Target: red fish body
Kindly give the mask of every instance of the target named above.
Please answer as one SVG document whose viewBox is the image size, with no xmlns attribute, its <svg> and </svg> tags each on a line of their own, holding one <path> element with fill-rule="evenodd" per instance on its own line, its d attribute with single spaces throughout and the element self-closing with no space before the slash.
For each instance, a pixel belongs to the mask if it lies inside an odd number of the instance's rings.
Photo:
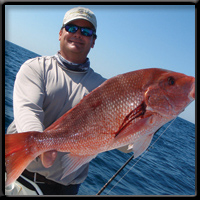
<svg viewBox="0 0 200 200">
<path fill-rule="evenodd" d="M 7 186 L 17 179 L 30 162 L 42 153 L 51 150 L 55 150 L 63 152 L 71 152 L 67 158 L 63 157 L 63 162 L 69 166 L 65 171 L 63 178 L 94 158 L 99 153 L 128 145 L 133 149 L 134 157 L 139 156 L 149 145 L 156 130 L 169 121 L 181 113 L 189 103 L 193 101 L 195 97 L 195 78 L 187 76 L 183 74 L 161 69 L 152 68 L 135 71 L 120 75 L 109 79 L 81 100 L 81 102 L 57 120 L 42 133 L 38 132 L 30 132 L 5 135 L 5 151 L 7 178 L 6 183 Z"/>
</svg>

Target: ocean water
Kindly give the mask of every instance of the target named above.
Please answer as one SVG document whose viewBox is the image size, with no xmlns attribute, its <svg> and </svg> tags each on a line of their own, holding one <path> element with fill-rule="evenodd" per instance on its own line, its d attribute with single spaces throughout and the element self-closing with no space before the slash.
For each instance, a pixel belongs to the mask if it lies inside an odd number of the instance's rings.
<svg viewBox="0 0 200 200">
<path fill-rule="evenodd" d="M 128 164 L 108 186 L 100 195 L 196 195 L 195 168 L 195 125 L 183 119 L 178 117 L 169 128 L 166 129 L 169 123 L 163 126 L 155 135 L 151 144 L 158 140 L 144 155 L 132 160 Z M 103 186 L 118 170 L 130 157 L 133 153 L 126 154 L 116 150 L 111 151 L 99 154 L 96 158 L 92 160 L 90 164 L 88 177 L 80 187 L 78 195 L 95 195 Z M 7 41 L 5 43 L 5 134 L 7 129 L 7 128 L 13 119 L 12 101 L 14 81 L 16 74 L 23 63 L 30 58 L 40 56 L 35 53 Z M 162 136 L 157 140 L 157 139 L 162 133 Z"/>
</svg>

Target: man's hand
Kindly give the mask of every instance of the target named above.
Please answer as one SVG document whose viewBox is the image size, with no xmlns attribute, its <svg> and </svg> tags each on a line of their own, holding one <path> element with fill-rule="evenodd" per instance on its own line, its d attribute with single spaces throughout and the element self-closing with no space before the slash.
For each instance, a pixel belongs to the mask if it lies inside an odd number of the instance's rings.
<svg viewBox="0 0 200 200">
<path fill-rule="evenodd" d="M 40 158 L 44 167 L 47 168 L 51 167 L 53 164 L 55 160 L 57 155 L 57 151 L 56 150 L 53 150 L 45 152 L 40 155 Z"/>
</svg>

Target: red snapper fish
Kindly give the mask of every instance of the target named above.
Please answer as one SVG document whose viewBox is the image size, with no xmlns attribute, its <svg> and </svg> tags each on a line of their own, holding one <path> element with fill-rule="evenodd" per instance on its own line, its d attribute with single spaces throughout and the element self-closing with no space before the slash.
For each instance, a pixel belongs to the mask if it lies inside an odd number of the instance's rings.
<svg viewBox="0 0 200 200">
<path fill-rule="evenodd" d="M 135 71 L 119 75 L 109 79 L 82 99 L 78 104 L 62 116 L 46 129 L 42 133 L 33 131 L 28 132 L 5 135 L 5 156 L 7 176 L 6 185 L 8 185 L 15 181 L 29 164 L 33 160 L 42 153 L 51 150 L 56 150 L 62 152 L 69 152 L 66 157 L 64 156 L 62 161 L 67 167 L 62 178 L 79 169 L 82 165 L 91 161 L 99 153 L 129 145 L 132 149 L 134 153 L 134 157 L 137 157 L 146 150 L 150 143 L 155 132 L 163 125 L 179 115 L 185 108 L 190 103 L 195 99 L 195 78 L 193 77 L 163 69 L 152 68 Z"/>
</svg>

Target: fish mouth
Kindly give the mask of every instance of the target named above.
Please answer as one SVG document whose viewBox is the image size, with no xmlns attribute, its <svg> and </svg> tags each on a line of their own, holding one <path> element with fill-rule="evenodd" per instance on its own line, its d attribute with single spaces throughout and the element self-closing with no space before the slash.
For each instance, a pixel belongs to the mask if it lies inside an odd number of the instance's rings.
<svg viewBox="0 0 200 200">
<path fill-rule="evenodd" d="M 195 100 L 195 82 L 193 82 L 191 89 L 191 90 L 188 96 L 191 101 Z"/>
</svg>

